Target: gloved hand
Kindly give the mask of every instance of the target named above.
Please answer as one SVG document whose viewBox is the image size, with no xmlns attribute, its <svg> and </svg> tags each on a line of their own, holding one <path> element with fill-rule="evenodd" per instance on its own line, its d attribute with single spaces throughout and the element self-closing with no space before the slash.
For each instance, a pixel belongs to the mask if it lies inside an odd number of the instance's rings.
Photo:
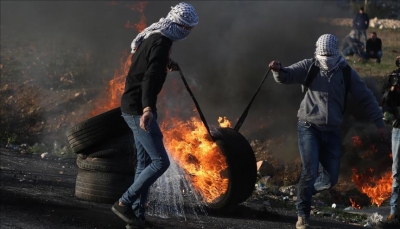
<svg viewBox="0 0 400 229">
<path fill-rule="evenodd" d="M 140 122 L 140 126 L 143 130 L 147 131 L 148 129 L 148 127 L 152 121 L 153 117 L 153 113 L 152 113 L 151 109 L 147 109 L 147 110 L 145 109 L 142 116 L 141 115 Z"/>
<path fill-rule="evenodd" d="M 393 124 L 392 123 L 395 119 L 394 115 L 390 112 L 386 111 L 383 114 L 383 120 L 385 124 L 389 125 Z"/>
<path fill-rule="evenodd" d="M 178 63 L 174 61 L 173 61 L 171 58 L 167 67 L 168 70 L 171 71 L 178 71 L 180 69 Z"/>
</svg>

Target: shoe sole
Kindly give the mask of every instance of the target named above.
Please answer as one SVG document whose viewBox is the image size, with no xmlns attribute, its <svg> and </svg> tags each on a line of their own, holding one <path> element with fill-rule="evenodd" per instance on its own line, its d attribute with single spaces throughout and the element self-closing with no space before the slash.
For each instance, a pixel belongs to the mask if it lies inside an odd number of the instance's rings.
<svg viewBox="0 0 400 229">
<path fill-rule="evenodd" d="M 326 190 L 330 188 L 332 186 L 329 184 L 327 185 L 320 186 L 318 187 L 314 186 L 314 189 L 318 192 Z"/>
<path fill-rule="evenodd" d="M 113 207 L 110 209 L 118 216 L 127 223 L 129 223 L 132 221 L 126 217 L 118 211 Z"/>
<path fill-rule="evenodd" d="M 144 226 L 142 224 L 138 225 L 136 221 L 140 219 L 130 219 L 126 217 L 113 207 L 110 209 L 118 216 L 128 224 L 127 227 L 129 226 L 131 228 L 144 228 Z"/>
</svg>

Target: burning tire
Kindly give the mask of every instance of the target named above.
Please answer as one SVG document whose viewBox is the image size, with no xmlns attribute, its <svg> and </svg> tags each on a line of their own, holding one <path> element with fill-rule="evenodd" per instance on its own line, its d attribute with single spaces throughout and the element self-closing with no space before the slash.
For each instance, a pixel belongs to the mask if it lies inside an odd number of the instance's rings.
<svg viewBox="0 0 400 229">
<path fill-rule="evenodd" d="M 121 197 L 124 192 L 128 189 L 133 182 L 135 176 L 129 175 L 125 175 L 113 173 L 107 173 L 96 171 L 89 171 L 81 169 L 78 169 L 78 173 L 76 183 L 75 192 L 75 196 L 80 199 L 93 202 L 102 203 L 106 203 L 110 204 L 113 203 Z"/>
<path fill-rule="evenodd" d="M 130 131 L 129 127 L 121 116 L 121 112 L 119 107 L 118 107 L 82 122 L 68 130 L 66 134 L 71 148 L 74 153 L 80 153 L 85 154 L 85 152 L 90 152 L 88 148 L 102 142 L 103 141 L 114 137 L 120 135 L 124 134 Z"/>
<path fill-rule="evenodd" d="M 216 201 L 209 203 L 209 208 L 214 210 L 227 209 L 235 206 L 240 203 L 244 202 L 253 192 L 257 174 L 256 161 L 254 153 L 249 143 L 240 133 L 233 129 L 229 128 L 218 128 L 214 137 L 216 143 L 226 158 L 228 165 L 228 172 L 229 182 L 227 191 Z"/>
</svg>

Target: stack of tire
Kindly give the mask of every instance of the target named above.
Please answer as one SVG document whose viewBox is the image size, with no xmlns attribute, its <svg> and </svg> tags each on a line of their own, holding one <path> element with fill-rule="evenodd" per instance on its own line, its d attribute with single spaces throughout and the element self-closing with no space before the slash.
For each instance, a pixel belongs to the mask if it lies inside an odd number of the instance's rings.
<svg viewBox="0 0 400 229">
<path fill-rule="evenodd" d="M 119 107 L 93 117 L 84 121 L 69 129 L 66 134 L 72 151 L 77 154 L 77 161 L 78 171 L 75 190 L 75 196 L 80 199 L 93 202 L 102 203 L 115 203 L 133 182 L 136 165 L 136 153 L 133 142 L 133 137 L 132 132 L 127 125 L 121 115 Z"/>
</svg>

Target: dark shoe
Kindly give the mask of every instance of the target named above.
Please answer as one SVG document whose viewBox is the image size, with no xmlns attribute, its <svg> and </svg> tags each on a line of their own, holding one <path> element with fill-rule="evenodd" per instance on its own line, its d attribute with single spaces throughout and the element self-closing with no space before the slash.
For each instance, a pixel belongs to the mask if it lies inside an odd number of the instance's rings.
<svg viewBox="0 0 400 229">
<path fill-rule="evenodd" d="M 380 64 L 382 62 L 380 61 L 382 60 L 378 59 L 375 61 Z"/>
<path fill-rule="evenodd" d="M 127 223 L 132 226 L 135 227 L 143 228 L 144 223 L 134 214 L 132 209 L 128 206 L 121 206 L 119 205 L 119 201 L 115 202 L 111 209 L 112 209 L 113 212 Z"/>
</svg>

